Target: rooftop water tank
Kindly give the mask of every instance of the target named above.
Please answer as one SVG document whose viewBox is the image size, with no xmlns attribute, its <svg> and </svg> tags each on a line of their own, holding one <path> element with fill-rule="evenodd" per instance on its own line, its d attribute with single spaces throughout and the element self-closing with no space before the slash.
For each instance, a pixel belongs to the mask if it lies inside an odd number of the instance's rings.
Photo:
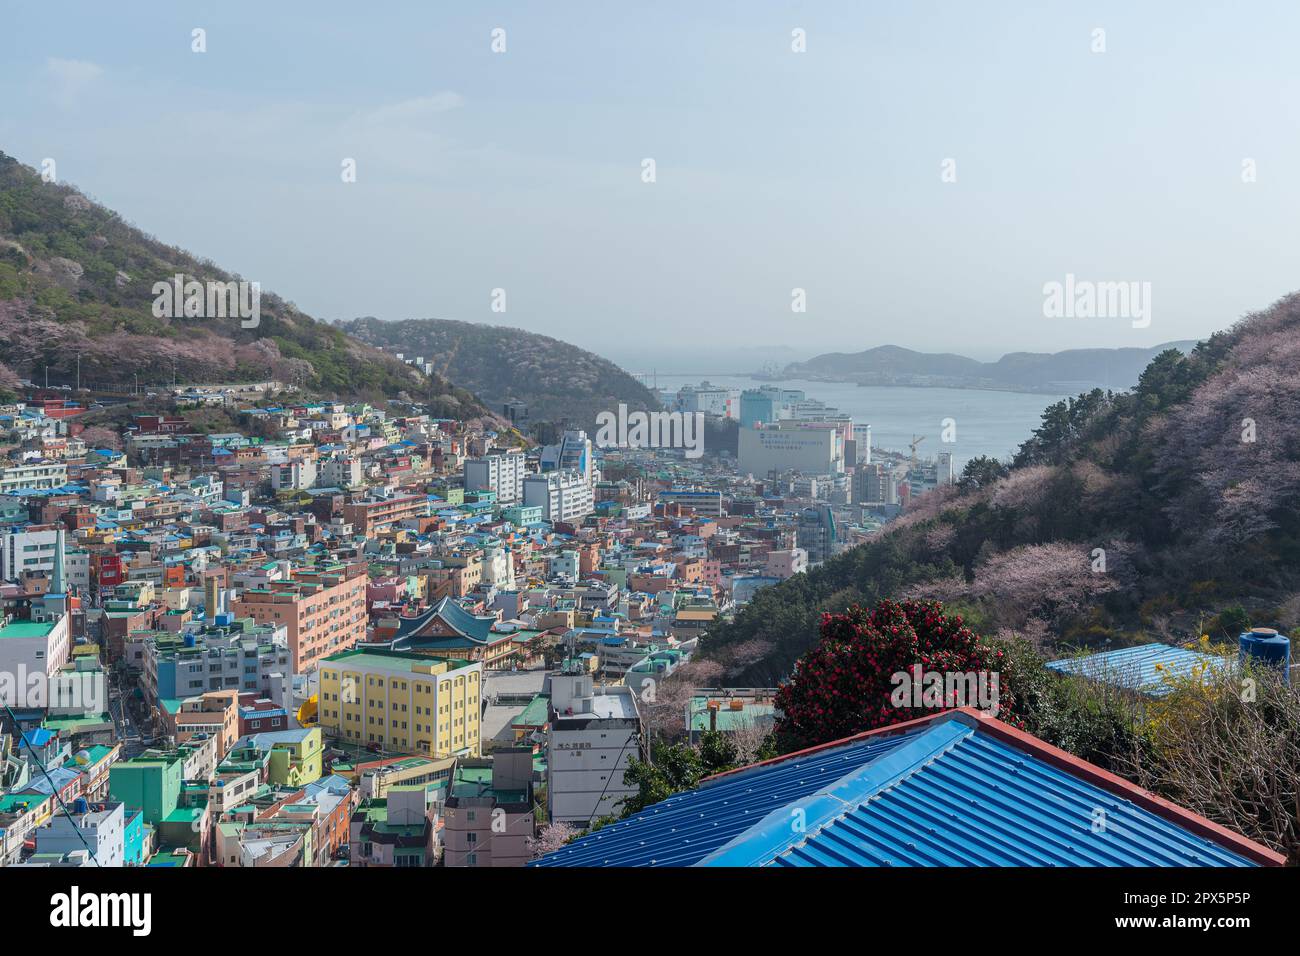
<svg viewBox="0 0 1300 956">
<path fill-rule="evenodd" d="M 1247 658 L 1281 669 L 1286 682 L 1290 683 L 1291 652 L 1289 639 L 1273 628 L 1255 628 L 1240 635 L 1239 642 L 1240 649 L 1239 662 L 1244 664 Z"/>
<path fill-rule="evenodd" d="M 83 797 L 77 797 L 73 803 L 73 812 L 77 814 L 84 814 L 88 812 L 89 808 L 88 801 Z"/>
<path fill-rule="evenodd" d="M 194 634 L 192 632 L 184 634 L 184 647 L 192 647 L 196 646 L 196 639 Z"/>
</svg>

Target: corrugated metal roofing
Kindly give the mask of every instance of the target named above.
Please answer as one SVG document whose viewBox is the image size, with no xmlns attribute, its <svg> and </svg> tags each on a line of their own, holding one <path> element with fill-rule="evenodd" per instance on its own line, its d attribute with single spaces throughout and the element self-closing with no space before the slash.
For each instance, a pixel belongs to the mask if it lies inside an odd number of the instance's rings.
<svg viewBox="0 0 1300 956">
<path fill-rule="evenodd" d="M 1080 762 L 1077 769 L 1044 759 L 1052 749 L 1030 738 L 1026 744 L 986 730 L 989 723 L 950 711 L 893 736 L 872 735 L 716 779 L 579 840 L 532 864 L 553 866 L 1257 866 L 1228 841 L 1217 842 L 1093 782 L 1091 767 Z"/>
<path fill-rule="evenodd" d="M 1137 691 L 1152 697 L 1166 696 L 1174 689 L 1176 679 L 1186 677 L 1202 667 L 1207 673 L 1212 669 L 1228 668 L 1234 666 L 1230 660 L 1214 655 L 1159 643 L 1103 652 L 1083 657 L 1068 658 L 1048 663 L 1048 667 L 1059 672 L 1077 675 Z"/>
<path fill-rule="evenodd" d="M 771 864 L 786 866 L 1020 866 L 1049 867 L 1108 866 L 1253 866 L 1252 862 L 1137 805 L 972 729 L 939 759 L 919 769 L 898 784 L 853 807 L 801 843 L 775 856 Z"/>
<path fill-rule="evenodd" d="M 674 796 L 623 821 L 612 824 L 535 862 L 536 866 L 692 866 L 762 820 L 770 811 L 812 794 L 841 778 L 844 774 L 916 737 L 916 733 L 891 736 L 871 738 L 830 751 L 819 752 L 720 779 L 712 784 Z"/>
</svg>

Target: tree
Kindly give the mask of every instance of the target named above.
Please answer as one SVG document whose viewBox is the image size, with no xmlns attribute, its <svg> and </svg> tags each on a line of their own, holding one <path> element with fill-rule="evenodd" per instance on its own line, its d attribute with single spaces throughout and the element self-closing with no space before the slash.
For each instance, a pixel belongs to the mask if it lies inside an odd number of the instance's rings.
<svg viewBox="0 0 1300 956">
<path fill-rule="evenodd" d="M 566 822 L 556 822 L 540 826 L 535 835 L 527 841 L 531 856 L 534 860 L 560 849 L 579 835 L 579 830 Z"/>
<path fill-rule="evenodd" d="M 1018 625 L 1035 615 L 1045 620 L 1059 622 L 1080 612 L 1100 598 L 1125 586 L 1129 573 L 1123 542 L 1109 542 L 1100 554 L 1106 558 L 1105 570 L 1101 570 L 1093 551 L 1084 546 L 1054 541 L 1048 544 L 1027 546 L 994 555 L 976 569 L 975 578 L 966 591 L 969 595 L 993 604 L 998 620 Z"/>
<path fill-rule="evenodd" d="M 651 737 L 671 740 L 681 736 L 685 731 L 685 717 L 686 709 L 697 691 L 688 665 L 679 668 L 672 674 L 661 679 L 655 677 L 646 679 L 638 692 L 638 705 L 646 721 L 648 733 Z"/>
<path fill-rule="evenodd" d="M 1154 744 L 1152 757 L 1135 761 L 1130 771 L 1141 785 L 1189 809 L 1286 854 L 1292 866 L 1300 862 L 1300 700 L 1278 671 L 1268 668 L 1248 669 L 1240 674 L 1226 667 L 1177 681 L 1173 691 L 1150 705 L 1148 731 Z"/>
<path fill-rule="evenodd" d="M 776 730 L 787 750 L 809 746 L 934 713 L 937 709 L 985 702 L 996 715 L 1019 724 L 1015 711 L 1015 690 L 1003 672 L 1004 652 L 984 642 L 956 616 L 948 616 L 938 602 L 884 600 L 868 611 L 857 605 L 840 614 L 823 614 L 820 643 L 797 662 L 791 680 L 779 689 L 775 703 L 781 715 Z M 905 694 L 897 693 L 924 677 L 926 686 Z M 933 675 L 939 675 L 942 687 L 937 697 L 933 693 Z M 971 678 L 976 682 L 977 699 L 970 699 Z"/>
<path fill-rule="evenodd" d="M 528 640 L 526 644 L 526 648 L 528 659 L 533 659 L 544 656 L 551 644 L 545 633 L 536 635 Z"/>
<path fill-rule="evenodd" d="M 1109 405 L 1111 396 L 1099 388 L 1075 397 L 1064 399 L 1050 406 L 1043 412 L 1040 426 L 1034 430 L 1032 437 L 1023 444 L 1013 460 L 1016 466 L 1039 464 L 1059 465 L 1067 461 L 1076 450 L 1076 443 L 1089 422 Z"/>
<path fill-rule="evenodd" d="M 738 754 L 737 745 L 728 739 L 727 735 L 718 731 L 705 731 L 698 747 L 685 743 L 672 744 L 657 742 L 652 745 L 653 761 L 645 764 L 634 757 L 624 775 L 624 782 L 638 787 L 637 793 L 624 799 L 622 815 L 627 817 L 664 800 L 676 793 L 691 789 L 703 778 L 735 767 Z"/>
<path fill-rule="evenodd" d="M 997 459 L 982 455 L 969 460 L 963 470 L 957 484 L 963 494 L 987 487 L 1006 477 L 1009 472 L 1007 466 Z"/>
</svg>

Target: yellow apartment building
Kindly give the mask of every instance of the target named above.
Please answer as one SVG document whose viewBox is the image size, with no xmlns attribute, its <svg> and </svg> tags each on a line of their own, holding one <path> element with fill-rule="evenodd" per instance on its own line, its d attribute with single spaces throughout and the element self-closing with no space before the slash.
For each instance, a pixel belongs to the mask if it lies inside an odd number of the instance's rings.
<svg viewBox="0 0 1300 956">
<path fill-rule="evenodd" d="M 436 658 L 425 655 L 363 649 L 343 652 L 325 658 L 320 662 L 319 725 L 326 734 L 357 745 L 378 744 L 385 752 L 440 757 L 481 755 L 480 731 L 482 663 Z"/>
</svg>

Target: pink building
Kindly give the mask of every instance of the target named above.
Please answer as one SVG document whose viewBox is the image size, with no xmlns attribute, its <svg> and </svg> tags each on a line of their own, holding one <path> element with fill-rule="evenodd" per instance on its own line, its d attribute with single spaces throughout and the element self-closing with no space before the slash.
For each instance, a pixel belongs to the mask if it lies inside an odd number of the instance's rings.
<svg viewBox="0 0 1300 956">
<path fill-rule="evenodd" d="M 704 566 L 703 577 L 705 582 L 715 587 L 721 587 L 723 584 L 722 561 L 710 559 L 704 562 Z"/>
<path fill-rule="evenodd" d="M 783 580 L 807 570 L 807 552 L 799 547 L 786 550 L 776 550 L 768 552 L 766 556 L 766 572 L 770 575 Z"/>
<path fill-rule="evenodd" d="M 533 754 L 530 746 L 496 751 L 491 758 L 470 758 L 458 762 L 443 810 L 445 824 L 442 836 L 444 844 L 444 867 L 522 867 L 530 858 L 528 843 L 534 832 L 533 801 Z"/>
<path fill-rule="evenodd" d="M 391 605 L 398 605 L 404 602 L 406 591 L 406 579 L 399 577 L 390 577 L 371 581 L 367 584 L 366 599 L 368 609 L 373 608 L 376 603 L 383 603 Z"/>
</svg>

